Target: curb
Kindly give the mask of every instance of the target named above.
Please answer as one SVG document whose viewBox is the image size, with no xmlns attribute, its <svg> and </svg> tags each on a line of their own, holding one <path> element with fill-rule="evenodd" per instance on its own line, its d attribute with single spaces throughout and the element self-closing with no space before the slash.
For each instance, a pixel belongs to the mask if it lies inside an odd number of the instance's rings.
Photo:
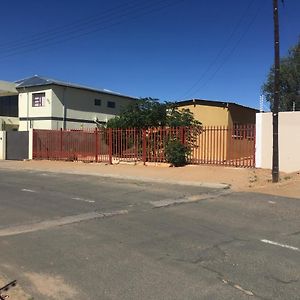
<svg viewBox="0 0 300 300">
<path fill-rule="evenodd" d="M 230 184 L 222 183 L 209 183 L 205 182 L 185 181 L 179 181 L 162 179 L 158 179 L 143 177 L 121 175 L 106 173 L 101 173 L 89 172 L 79 171 L 73 170 L 75 171 L 63 170 L 48 170 L 50 169 L 45 170 L 37 168 L 23 168 L 22 171 L 28 170 L 26 171 L 46 172 L 53 173 L 68 174 L 81 175 L 94 176 L 106 178 L 123 179 L 135 181 L 145 182 L 166 184 L 186 186 L 191 186 L 207 188 L 214 189 L 230 189 Z M 6 169 L 8 170 L 19 171 L 9 166 L 1 166 L 0 164 L 0 169 Z"/>
</svg>

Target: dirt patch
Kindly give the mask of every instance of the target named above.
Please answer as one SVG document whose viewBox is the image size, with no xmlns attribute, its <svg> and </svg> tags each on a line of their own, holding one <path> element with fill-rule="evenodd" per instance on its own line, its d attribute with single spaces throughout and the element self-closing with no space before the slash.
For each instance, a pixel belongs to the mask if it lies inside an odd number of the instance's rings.
<svg viewBox="0 0 300 300">
<path fill-rule="evenodd" d="M 36 273 L 25 273 L 25 275 L 31 282 L 34 287 L 38 292 L 44 296 L 48 297 L 50 299 L 57 299 L 64 300 L 73 299 L 77 295 L 77 291 L 72 287 L 64 282 L 63 278 L 59 276 L 53 276 L 48 274 Z"/>
<path fill-rule="evenodd" d="M 255 182 L 251 183 L 248 190 L 251 191 L 259 192 L 274 195 L 280 196 L 300 199 L 300 172 L 290 173 L 289 174 L 285 173 L 280 173 L 280 179 L 279 183 L 274 184 L 272 181 L 271 170 L 266 174 L 260 174 L 263 173 L 258 171 L 260 170 L 255 170 L 256 180 Z M 248 189 L 243 189 L 246 190 Z"/>
<path fill-rule="evenodd" d="M 12 300 L 33 300 L 33 298 L 23 291 L 21 287 L 20 287 L 17 282 L 17 285 L 6 292 L 3 293 L 3 295 L 7 295 L 10 297 L 7 299 Z M 4 286 L 4 285 L 8 284 L 9 280 L 7 278 L 1 277 L 0 278 L 0 287 Z"/>
</svg>

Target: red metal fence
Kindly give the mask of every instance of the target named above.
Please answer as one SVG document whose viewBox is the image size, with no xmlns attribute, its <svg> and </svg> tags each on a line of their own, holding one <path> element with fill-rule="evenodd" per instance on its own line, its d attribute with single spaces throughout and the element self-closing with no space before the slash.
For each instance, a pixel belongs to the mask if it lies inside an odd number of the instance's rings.
<svg viewBox="0 0 300 300">
<path fill-rule="evenodd" d="M 33 159 L 40 159 L 65 160 L 75 160 L 93 162 L 103 162 L 112 163 L 118 161 L 166 162 L 166 158 L 165 151 L 167 143 L 171 140 L 177 139 L 190 148 L 190 153 L 188 156 L 188 163 L 193 164 L 206 164 L 221 165 L 241 167 L 255 167 L 255 125 L 241 125 L 230 128 L 222 126 L 192 127 L 164 128 L 134 129 L 96 129 L 91 131 L 57 130 L 33 130 Z"/>
</svg>

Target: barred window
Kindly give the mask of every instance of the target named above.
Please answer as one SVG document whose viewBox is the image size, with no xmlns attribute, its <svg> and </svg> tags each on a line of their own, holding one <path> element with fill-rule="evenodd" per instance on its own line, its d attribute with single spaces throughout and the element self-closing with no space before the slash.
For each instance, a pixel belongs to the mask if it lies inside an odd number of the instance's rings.
<svg viewBox="0 0 300 300">
<path fill-rule="evenodd" d="M 45 93 L 33 93 L 32 96 L 32 107 L 41 107 L 45 105 Z"/>
<path fill-rule="evenodd" d="M 107 103 L 107 107 L 110 108 L 115 108 L 116 107 L 116 103 L 113 101 L 108 101 Z"/>
<path fill-rule="evenodd" d="M 101 99 L 94 99 L 94 105 L 97 106 L 101 106 Z"/>
</svg>

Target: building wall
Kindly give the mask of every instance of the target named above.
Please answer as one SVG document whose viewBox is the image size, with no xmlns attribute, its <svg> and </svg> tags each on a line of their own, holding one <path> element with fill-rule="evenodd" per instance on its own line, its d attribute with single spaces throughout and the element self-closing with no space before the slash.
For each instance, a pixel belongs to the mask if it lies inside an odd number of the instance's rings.
<svg viewBox="0 0 300 300">
<path fill-rule="evenodd" d="M 50 123 L 46 120 L 41 120 L 52 116 L 52 89 L 48 87 L 45 90 L 41 87 L 35 87 L 19 92 L 19 131 L 26 131 L 33 127 L 38 129 L 42 128 Z M 38 107 L 32 107 L 32 98 L 34 93 L 42 93 L 45 92 L 45 97 L 44 106 Z"/>
<path fill-rule="evenodd" d="M 5 160 L 6 158 L 6 132 L 4 131 L 0 131 L 0 160 Z"/>
<path fill-rule="evenodd" d="M 116 95 L 112 95 L 104 93 L 91 91 L 59 86 L 53 86 L 53 116 L 58 116 L 66 119 L 66 129 L 96 128 L 95 127 L 94 119 L 96 118 L 101 122 L 105 122 L 109 119 L 120 113 L 123 106 L 127 105 L 134 100 L 128 97 L 124 97 Z M 63 129 L 63 123 L 56 120 L 53 125 L 55 130 L 60 124 Z M 111 108 L 107 107 L 108 100 L 115 103 L 115 108 Z M 95 105 L 95 99 L 100 100 L 102 105 Z"/>
<path fill-rule="evenodd" d="M 201 122 L 203 126 L 228 126 L 229 119 L 229 115 L 228 108 L 226 107 L 212 106 L 204 105 L 190 104 L 192 105 L 180 106 L 180 109 L 189 109 L 193 114 L 195 119 Z"/>
<path fill-rule="evenodd" d="M 279 170 L 285 172 L 294 172 L 300 170 L 300 112 L 280 112 L 279 115 Z M 272 128 L 272 113 L 256 113 L 256 167 L 270 169 L 272 168 L 272 149 L 273 145 Z"/>
<path fill-rule="evenodd" d="M 81 89 L 53 85 L 44 89 L 40 87 L 29 88 L 24 91 L 20 91 L 19 98 L 19 112 L 20 124 L 19 131 L 28 130 L 31 128 L 40 129 L 75 129 L 96 128 L 94 120 L 96 118 L 101 122 L 105 122 L 109 119 L 120 113 L 122 107 L 135 100 L 132 98 Z M 44 105 L 40 107 L 33 107 L 32 102 L 33 93 L 41 93 L 45 92 L 45 98 Z M 107 107 L 108 101 L 115 102 L 115 108 L 111 108 Z M 95 99 L 100 100 L 102 105 L 95 105 Z"/>
</svg>

